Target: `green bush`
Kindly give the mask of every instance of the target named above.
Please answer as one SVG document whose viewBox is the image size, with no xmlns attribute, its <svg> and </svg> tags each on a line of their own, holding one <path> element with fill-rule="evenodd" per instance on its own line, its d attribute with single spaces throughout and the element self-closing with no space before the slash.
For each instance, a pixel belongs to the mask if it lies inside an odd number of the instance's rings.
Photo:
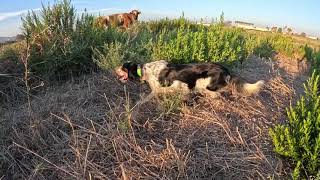
<svg viewBox="0 0 320 180">
<path fill-rule="evenodd" d="M 75 9 L 71 6 L 70 1 L 66 0 L 55 4 L 51 7 L 47 7 L 43 6 L 41 13 L 30 12 L 23 20 L 23 31 L 27 40 L 30 44 L 31 52 L 29 63 L 31 71 L 49 78 L 63 77 L 84 72 L 90 71 L 94 65 L 92 58 L 92 47 L 102 47 L 105 42 L 113 42 L 126 39 L 126 36 L 114 29 L 110 28 L 106 30 L 95 25 L 95 17 L 92 16 L 85 13 L 78 17 Z"/>
<path fill-rule="evenodd" d="M 155 45 L 154 45 L 152 57 L 155 59 L 163 59 L 171 61 L 177 63 L 187 63 L 196 61 L 197 62 L 226 62 L 228 63 L 239 60 L 244 60 L 247 55 L 245 44 L 245 37 L 241 34 L 241 30 L 237 29 L 233 29 L 225 28 L 220 25 L 212 25 L 211 27 L 207 28 L 201 25 L 198 25 L 198 30 L 193 32 L 193 29 L 181 25 L 177 31 L 170 31 L 166 29 L 163 30 L 157 35 Z"/>
<path fill-rule="evenodd" d="M 114 42 L 116 43 L 105 44 L 103 47 L 102 51 L 97 50 L 99 49 L 94 49 L 93 57 L 94 61 L 100 68 L 105 69 L 110 69 L 115 67 L 121 64 L 121 63 L 125 61 L 124 56 L 125 58 L 125 51 L 127 47 L 123 44 L 119 42 Z"/>
<path fill-rule="evenodd" d="M 142 63 L 150 61 L 151 57 L 153 43 L 152 38 L 152 34 L 147 30 L 140 27 L 141 29 L 133 34 L 130 32 L 122 33 L 121 36 L 123 38 L 114 38 L 115 41 L 107 41 L 102 47 L 96 46 L 98 47 L 93 47 L 93 53 L 92 58 L 95 63 L 101 68 L 106 70 L 111 69 L 121 64 L 126 61 L 130 61 L 140 63 Z"/>
<path fill-rule="evenodd" d="M 295 165 L 295 169 L 293 175 L 294 179 L 304 176 L 309 176 L 309 177 L 317 175 L 319 173 L 320 165 L 320 107 L 319 80 L 320 76 L 313 73 L 311 77 L 304 86 L 305 88 L 305 95 L 298 101 L 296 106 L 291 106 L 287 110 L 288 120 L 289 120 L 288 124 L 280 125 L 275 126 L 273 129 L 270 129 L 270 134 L 272 138 L 275 148 L 274 150 L 278 153 L 283 156 L 291 159 Z"/>
<path fill-rule="evenodd" d="M 292 37 L 285 36 L 281 34 L 275 34 L 277 35 L 272 35 L 270 38 L 270 42 L 271 42 L 273 47 L 276 51 L 281 53 L 289 57 L 291 57 L 295 54 L 294 53 L 299 47 L 294 45 L 294 43 Z"/>
<path fill-rule="evenodd" d="M 318 50 L 318 51 L 314 53 L 314 63 L 313 64 L 315 69 L 319 72 L 320 72 L 320 50 Z"/>
<path fill-rule="evenodd" d="M 260 42 L 260 45 L 254 48 L 253 53 L 254 54 L 260 57 L 270 58 L 274 55 L 275 51 L 273 48 L 272 44 L 267 40 Z"/>
<path fill-rule="evenodd" d="M 7 44 L 0 47 L 0 62 L 4 60 L 9 60 L 17 64 L 20 60 L 20 56 L 25 48 L 25 42 L 16 42 L 18 43 Z"/>
<path fill-rule="evenodd" d="M 158 34 L 159 33 L 164 29 L 168 30 L 169 31 L 174 31 L 179 28 L 182 27 L 186 29 L 190 29 L 193 31 L 197 31 L 199 27 L 200 26 L 188 20 L 182 15 L 180 18 L 171 20 L 168 18 L 161 19 L 156 21 L 151 21 L 145 24 L 147 25 L 148 30 L 154 34 Z"/>
</svg>

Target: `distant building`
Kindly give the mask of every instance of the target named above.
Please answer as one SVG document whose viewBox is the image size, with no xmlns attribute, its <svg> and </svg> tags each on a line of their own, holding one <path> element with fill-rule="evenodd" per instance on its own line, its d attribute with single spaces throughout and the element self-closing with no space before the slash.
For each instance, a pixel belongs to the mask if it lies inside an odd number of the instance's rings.
<svg viewBox="0 0 320 180">
<path fill-rule="evenodd" d="M 239 21 L 235 21 L 234 24 L 235 27 L 243 28 L 244 29 L 248 29 L 260 31 L 270 31 L 268 28 L 264 27 L 258 27 L 256 26 L 252 23 L 245 22 Z"/>
<path fill-rule="evenodd" d="M 252 23 L 245 22 L 239 21 L 235 21 L 234 24 L 236 27 L 248 29 L 254 29 L 254 24 Z"/>
<path fill-rule="evenodd" d="M 314 36 L 305 36 L 310 39 L 319 40 L 319 38 Z"/>
<path fill-rule="evenodd" d="M 264 27 L 255 27 L 255 30 L 262 31 L 270 31 L 268 28 Z"/>
<path fill-rule="evenodd" d="M 224 24 L 226 26 L 232 26 L 232 21 L 225 21 Z"/>
<path fill-rule="evenodd" d="M 206 26 L 210 26 L 212 24 L 208 23 L 197 22 L 197 24 L 201 25 L 199 24 Z"/>
</svg>

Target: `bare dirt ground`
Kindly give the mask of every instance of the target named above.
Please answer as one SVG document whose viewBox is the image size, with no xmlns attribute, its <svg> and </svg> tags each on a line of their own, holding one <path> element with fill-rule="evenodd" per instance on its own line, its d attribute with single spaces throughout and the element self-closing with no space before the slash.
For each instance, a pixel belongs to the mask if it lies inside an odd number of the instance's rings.
<svg viewBox="0 0 320 180">
<path fill-rule="evenodd" d="M 2 135 L 1 154 L 0 173 L 3 179 L 114 179 L 118 178 L 127 179 L 263 179 L 271 178 L 276 179 L 286 179 L 289 173 L 288 164 L 273 152 L 268 130 L 276 124 L 285 122 L 286 118 L 285 108 L 303 93 L 303 84 L 307 78 L 307 74 L 298 70 L 297 64 L 292 61 L 272 61 L 252 57 L 238 68 L 237 73 L 250 81 L 265 80 L 266 85 L 259 95 L 252 97 L 242 97 L 227 93 L 216 99 L 201 97 L 189 100 L 187 104 L 182 104 L 174 98 L 166 99 L 162 102 L 149 102 L 139 107 L 135 106 L 142 94 L 148 93 L 148 86 L 137 83 L 131 83 L 125 86 L 116 81 L 111 74 L 94 74 L 71 81 L 59 86 L 48 88 L 45 92 L 32 97 L 30 110 L 27 104 L 2 109 L 1 116 Z"/>
</svg>

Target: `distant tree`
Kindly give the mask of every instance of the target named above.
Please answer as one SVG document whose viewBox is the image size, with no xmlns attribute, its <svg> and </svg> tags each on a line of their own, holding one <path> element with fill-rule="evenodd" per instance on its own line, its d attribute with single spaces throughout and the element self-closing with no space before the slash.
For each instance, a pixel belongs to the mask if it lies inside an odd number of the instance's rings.
<svg viewBox="0 0 320 180">
<path fill-rule="evenodd" d="M 266 29 L 269 30 L 270 30 L 270 27 L 267 26 Z"/>
<path fill-rule="evenodd" d="M 25 39 L 25 36 L 22 34 L 17 34 L 15 39 L 17 40 L 15 41 L 21 41 Z"/>
<path fill-rule="evenodd" d="M 289 34 L 293 33 L 292 32 L 292 29 L 291 28 L 287 28 L 288 35 Z"/>
<path fill-rule="evenodd" d="M 277 32 L 278 27 L 277 29 L 277 27 L 272 27 L 271 30 L 273 32 Z"/>
<path fill-rule="evenodd" d="M 224 24 L 225 19 L 224 18 L 224 12 L 222 10 L 222 14 L 221 12 L 219 23 L 221 24 Z"/>
<path fill-rule="evenodd" d="M 282 28 L 278 28 L 277 31 L 278 33 L 282 33 Z"/>
<path fill-rule="evenodd" d="M 307 33 L 303 32 L 299 35 L 302 37 L 306 37 L 306 34 Z"/>
<path fill-rule="evenodd" d="M 204 23 L 204 19 L 202 18 L 200 18 L 200 23 Z"/>
</svg>

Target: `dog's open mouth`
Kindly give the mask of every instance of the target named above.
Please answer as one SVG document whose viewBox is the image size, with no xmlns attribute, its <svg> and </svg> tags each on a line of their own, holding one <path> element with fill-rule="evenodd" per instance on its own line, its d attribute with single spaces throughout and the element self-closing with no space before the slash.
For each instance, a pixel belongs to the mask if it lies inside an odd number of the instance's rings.
<svg viewBox="0 0 320 180">
<path fill-rule="evenodd" d="M 128 76 L 126 75 L 122 75 L 124 76 L 120 76 L 119 79 L 122 83 L 126 83 L 128 80 Z"/>
<path fill-rule="evenodd" d="M 122 83 L 126 83 L 129 79 L 129 77 L 128 72 L 120 67 L 118 68 L 116 68 L 115 72 L 117 76 L 117 77 Z"/>
</svg>

